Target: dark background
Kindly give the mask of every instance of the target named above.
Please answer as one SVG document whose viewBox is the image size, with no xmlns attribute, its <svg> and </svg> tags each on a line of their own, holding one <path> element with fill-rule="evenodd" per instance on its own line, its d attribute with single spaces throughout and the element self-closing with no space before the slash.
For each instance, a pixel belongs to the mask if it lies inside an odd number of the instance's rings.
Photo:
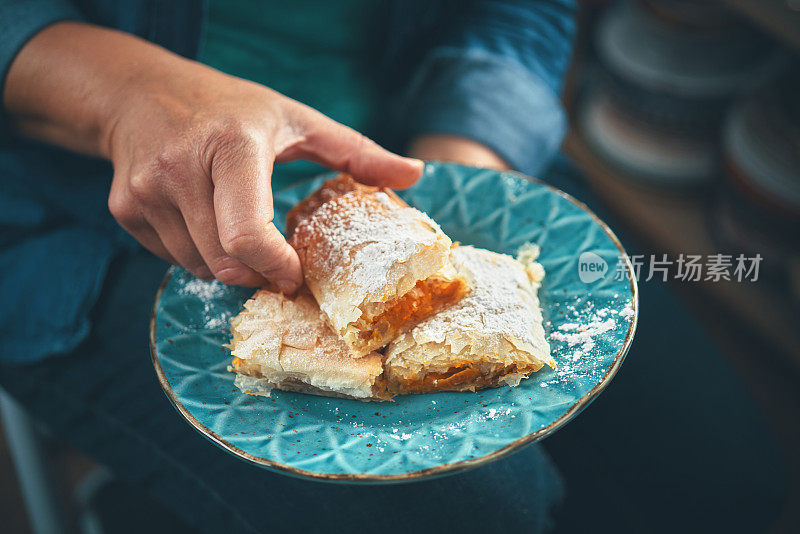
<svg viewBox="0 0 800 534">
<path fill-rule="evenodd" d="M 578 179 L 598 197 L 610 222 L 642 254 L 668 255 L 673 261 L 681 254 L 742 253 L 764 255 L 759 282 L 671 282 L 691 318 L 713 337 L 724 359 L 743 382 L 767 420 L 788 462 L 789 499 L 774 524 L 763 524 L 763 532 L 800 533 L 800 267 L 800 204 L 795 202 L 800 184 L 800 0 L 651 0 L 637 2 L 582 2 L 580 13 L 580 31 L 563 98 L 572 122 L 563 150 L 578 170 Z M 56 482 L 73 526 L 80 524 L 74 493 L 87 486 L 86 474 L 99 472 L 92 460 L 55 442 L 49 444 Z M 106 508 L 127 521 L 118 530 L 136 532 L 149 526 L 138 521 L 143 515 L 163 529 L 179 532 L 186 530 L 156 504 L 120 485 L 107 494 Z M 621 502 L 609 509 L 602 498 L 595 505 L 559 513 L 557 532 L 584 530 L 586 516 L 613 516 L 621 532 L 648 531 L 640 521 L 647 506 Z M 29 533 L 26 515 L 5 441 L 0 432 L 0 532 Z M 569 461 L 587 452 L 575 448 L 580 441 L 581 417 L 545 442 L 569 480 L 581 473 L 593 478 L 591 464 Z M 609 420 L 609 432 L 636 434 L 636 421 L 615 421 L 615 411 L 637 401 L 630 389 L 612 385 L 589 410 Z M 641 46 L 628 58 L 610 53 L 601 33 L 604 24 L 635 33 L 644 25 L 648 29 L 632 39 Z M 751 133 L 748 146 L 730 142 L 737 127 Z M 631 70 L 643 56 L 654 78 L 648 79 Z M 606 140 L 592 137 L 592 125 L 605 124 Z M 592 503 L 591 495 L 580 495 L 581 487 L 574 484 L 568 489 L 585 503 Z M 675 52 L 695 70 L 675 70 Z M 627 367 L 636 365 L 631 357 L 615 381 L 631 380 Z M 687 509 L 702 510 L 702 503 L 685 503 Z M 789 193 L 776 194 L 776 180 Z M 602 454 L 602 439 L 598 439 L 594 453 Z"/>
</svg>

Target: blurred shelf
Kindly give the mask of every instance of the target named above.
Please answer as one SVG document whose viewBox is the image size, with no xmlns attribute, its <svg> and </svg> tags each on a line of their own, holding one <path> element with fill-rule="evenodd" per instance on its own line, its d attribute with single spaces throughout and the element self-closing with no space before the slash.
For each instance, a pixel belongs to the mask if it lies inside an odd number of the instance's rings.
<svg viewBox="0 0 800 534">
<path fill-rule="evenodd" d="M 747 18 L 762 29 L 788 45 L 796 52 L 800 52 L 800 0 L 720 0 L 726 5 Z"/>
<path fill-rule="evenodd" d="M 578 12 L 579 30 L 575 45 L 575 53 L 566 77 L 562 99 L 570 117 L 570 131 L 563 145 L 564 150 L 582 170 L 588 183 L 628 230 L 637 238 L 643 253 L 667 254 L 671 257 L 680 254 L 706 254 L 718 252 L 709 228 L 707 194 L 679 194 L 647 187 L 625 179 L 618 170 L 592 151 L 582 138 L 573 116 L 587 72 L 584 67 L 590 32 L 598 10 L 585 6 Z M 714 308 L 727 315 L 736 317 L 741 324 L 764 342 L 763 353 L 750 355 L 756 362 L 776 351 L 796 371 L 800 371 L 800 313 L 791 293 L 771 286 L 762 279 L 759 283 L 711 282 L 686 283 L 679 288 L 679 294 L 691 293 L 695 298 L 686 302 L 694 312 L 704 315 Z M 790 41 L 796 51 L 800 51 L 800 14 L 789 7 L 789 1 L 800 4 L 798 0 L 721 0 L 754 21 L 758 17 L 758 24 L 771 27 L 770 33 L 782 32 L 783 39 Z M 701 299 L 707 304 L 700 308 L 691 304 Z"/>
<path fill-rule="evenodd" d="M 777 289 L 762 283 L 674 283 L 672 287 L 701 325 L 718 344 L 729 363 L 735 368 L 757 400 L 778 436 L 791 463 L 793 483 L 789 502 L 797 502 L 800 490 L 797 485 L 800 462 L 795 452 L 800 442 L 800 429 L 796 415 L 799 401 L 797 383 L 800 372 L 800 313 L 788 290 Z M 582 170 L 585 178 L 597 195 L 616 216 L 620 224 L 636 238 L 641 253 L 656 254 L 705 254 L 718 252 L 709 228 L 708 199 L 701 194 L 677 194 L 641 186 L 627 180 L 606 161 L 594 153 L 583 141 L 573 119 L 563 149 Z M 794 52 L 800 52 L 800 13 L 792 13 L 786 0 L 721 0 L 791 45 Z M 579 27 L 573 60 L 567 76 L 562 98 L 571 118 L 585 77 L 584 64 L 591 24 L 598 10 L 585 4 L 579 12 Z M 788 505 L 779 523 L 771 532 L 797 532 L 800 507 Z M 641 307 L 646 310 L 649 304 L 643 300 Z"/>
<path fill-rule="evenodd" d="M 698 196 L 673 194 L 644 187 L 628 182 L 587 146 L 574 125 L 564 144 L 564 150 L 579 166 L 593 189 L 615 214 L 640 240 L 646 253 L 667 254 L 672 258 L 680 254 L 712 254 L 718 252 L 708 229 L 707 202 Z M 690 285 L 739 318 L 743 323 L 754 330 L 778 349 L 789 354 L 795 367 L 800 369 L 800 318 L 792 296 L 773 287 L 762 280 L 758 282 L 697 282 Z"/>
</svg>

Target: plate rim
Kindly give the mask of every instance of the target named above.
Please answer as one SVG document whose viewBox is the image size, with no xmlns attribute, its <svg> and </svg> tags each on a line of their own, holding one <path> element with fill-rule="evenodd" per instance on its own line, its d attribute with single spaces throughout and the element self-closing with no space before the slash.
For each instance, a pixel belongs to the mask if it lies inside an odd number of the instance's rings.
<svg viewBox="0 0 800 534">
<path fill-rule="evenodd" d="M 411 481 L 460 472 L 480 466 L 502 458 L 557 431 L 581 412 L 607 387 L 620 368 L 632 343 L 638 322 L 639 308 L 638 285 L 630 259 L 620 241 L 607 224 L 582 202 L 563 191 L 539 179 L 514 171 L 494 171 L 545 187 L 586 212 L 602 229 L 615 245 L 624 261 L 631 290 L 631 305 L 633 313 L 626 336 L 611 365 L 599 382 L 580 398 L 561 416 L 548 425 L 515 440 L 496 450 L 476 458 L 446 463 L 424 469 L 398 474 L 340 473 L 321 473 L 298 468 L 284 463 L 255 456 L 233 445 L 197 420 L 180 401 L 168 381 L 157 356 L 156 337 L 157 331 L 156 314 L 161 295 L 173 273 L 173 268 L 168 269 L 156 293 L 149 326 L 149 340 L 151 359 L 161 387 L 171 404 L 196 431 L 229 453 L 257 466 L 301 478 L 335 482 L 381 483 Z M 308 179 L 312 180 L 329 173 L 324 173 Z"/>
</svg>

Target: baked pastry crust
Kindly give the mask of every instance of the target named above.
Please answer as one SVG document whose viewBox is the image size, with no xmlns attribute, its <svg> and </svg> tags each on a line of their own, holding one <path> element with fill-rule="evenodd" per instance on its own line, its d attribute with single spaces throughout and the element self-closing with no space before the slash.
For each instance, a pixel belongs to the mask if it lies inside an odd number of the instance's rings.
<svg viewBox="0 0 800 534">
<path fill-rule="evenodd" d="M 272 388 L 277 389 L 364 400 L 382 400 L 391 398 L 382 379 L 383 368 L 381 355 L 372 352 L 360 358 L 353 358 L 348 347 L 330 330 L 312 296 L 306 290 L 291 298 L 279 293 L 261 289 L 245 303 L 243 311 L 231 321 L 232 340 L 230 346 L 233 357 L 231 369 L 237 373 L 236 384 L 244 393 L 267 395 Z"/>
<path fill-rule="evenodd" d="M 388 189 L 365 186 L 343 174 L 324 183 L 321 188 L 290 211 L 287 220 L 290 242 L 297 251 L 304 269 L 305 281 L 333 330 L 351 349 L 353 356 L 358 357 L 380 348 L 421 321 L 461 299 L 470 290 L 466 279 L 457 273 L 450 261 L 451 241 L 434 221 L 418 210 L 409 207 Z"/>
<path fill-rule="evenodd" d="M 473 289 L 462 301 L 421 323 L 413 329 L 394 340 L 385 351 L 384 375 L 392 392 L 402 394 L 449 390 L 453 391 L 474 390 L 503 384 L 514 385 L 546 364 L 555 369 L 556 363 L 550 355 L 550 348 L 545 338 L 537 294 L 544 272 L 530 252 L 521 257 L 525 264 L 509 256 L 469 246 L 453 248 L 452 256 L 455 267 L 468 278 Z"/>
</svg>

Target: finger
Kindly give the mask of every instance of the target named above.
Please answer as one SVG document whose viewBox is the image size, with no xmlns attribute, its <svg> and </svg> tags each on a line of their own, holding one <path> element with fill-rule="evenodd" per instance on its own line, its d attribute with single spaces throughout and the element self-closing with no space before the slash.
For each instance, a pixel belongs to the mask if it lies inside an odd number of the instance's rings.
<svg viewBox="0 0 800 534">
<path fill-rule="evenodd" d="M 311 160 L 334 170 L 346 172 L 362 183 L 402 189 L 410 186 L 418 180 L 422 173 L 424 162 L 420 160 L 402 157 L 385 149 L 356 131 L 332 120 L 320 113 L 298 103 L 289 116 L 296 122 L 295 129 L 300 135 L 297 141 L 279 154 L 278 163 L 300 158 Z"/>
<path fill-rule="evenodd" d="M 141 245 L 157 256 L 172 264 L 178 264 L 173 256 L 169 253 L 156 232 L 146 220 L 134 201 L 126 194 L 124 188 L 118 186 L 116 180 L 112 185 L 108 202 L 109 210 L 122 228 L 135 238 Z"/>
<path fill-rule="evenodd" d="M 172 255 L 168 251 L 161 241 L 157 233 L 148 225 L 147 228 L 144 228 L 136 230 L 125 228 L 140 244 L 155 255 L 172 264 L 177 265 L 178 263 Z"/>
<path fill-rule="evenodd" d="M 277 285 L 279 289 L 287 293 L 293 293 L 302 283 L 302 269 L 296 252 L 286 241 L 272 222 L 273 216 L 271 186 L 270 181 L 273 157 L 264 144 L 251 143 L 215 154 L 211 167 L 214 186 L 214 206 L 220 241 L 225 252 L 239 260 Z"/>
<path fill-rule="evenodd" d="M 177 263 L 187 269 L 198 278 L 209 279 L 213 277 L 213 273 L 206 264 L 191 238 L 183 218 L 179 212 L 170 208 L 163 207 L 145 211 L 145 217 L 157 234 L 164 246 Z"/>
<path fill-rule="evenodd" d="M 263 286 L 266 281 L 264 277 L 237 259 L 230 256 L 226 253 L 221 244 L 213 207 L 213 193 L 210 181 L 204 181 L 195 192 L 191 199 L 183 202 L 180 208 L 190 236 L 206 264 L 217 279 L 225 284 L 255 287 Z"/>
</svg>

